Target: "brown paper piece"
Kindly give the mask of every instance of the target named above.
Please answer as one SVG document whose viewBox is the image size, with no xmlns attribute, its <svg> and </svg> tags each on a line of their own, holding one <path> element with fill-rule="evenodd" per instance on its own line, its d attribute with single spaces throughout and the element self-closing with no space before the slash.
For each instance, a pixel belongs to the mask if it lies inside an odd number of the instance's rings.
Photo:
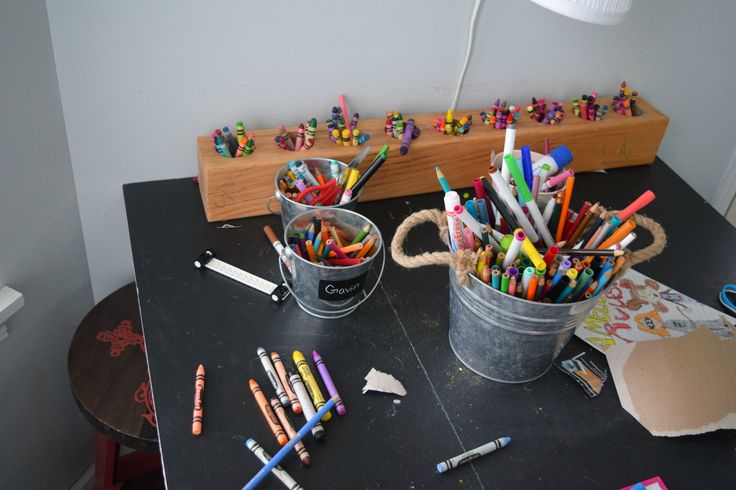
<svg viewBox="0 0 736 490">
<path fill-rule="evenodd" d="M 669 437 L 702 433 L 723 429 L 736 429 L 736 339 L 720 339 L 707 327 L 703 326 L 682 337 L 612 346 L 605 352 L 622 407 L 638 420 L 652 435 Z"/>
</svg>

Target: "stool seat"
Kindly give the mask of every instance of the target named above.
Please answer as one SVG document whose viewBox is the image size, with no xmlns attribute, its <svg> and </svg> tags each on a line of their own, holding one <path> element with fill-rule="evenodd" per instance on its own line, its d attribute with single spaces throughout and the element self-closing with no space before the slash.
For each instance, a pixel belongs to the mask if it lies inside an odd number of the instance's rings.
<svg viewBox="0 0 736 490">
<path fill-rule="evenodd" d="M 158 451 L 158 443 L 155 414 L 148 372 L 135 283 L 131 283 L 112 293 L 92 308 L 77 328 L 69 349 L 68 368 L 72 393 L 81 410 L 96 429 L 119 443 L 141 450 Z"/>
</svg>

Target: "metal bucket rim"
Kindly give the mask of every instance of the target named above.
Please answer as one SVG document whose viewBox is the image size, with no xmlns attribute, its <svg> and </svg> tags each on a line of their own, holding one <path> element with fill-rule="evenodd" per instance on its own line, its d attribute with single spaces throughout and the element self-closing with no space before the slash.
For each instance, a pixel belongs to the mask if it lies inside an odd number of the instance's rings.
<svg viewBox="0 0 736 490">
<path fill-rule="evenodd" d="M 274 183 L 275 187 L 275 196 L 279 201 L 286 200 L 296 205 L 302 206 L 310 210 L 315 209 L 333 208 L 340 206 L 344 206 L 357 200 L 363 192 L 364 188 L 359 189 L 358 193 L 352 196 L 350 200 L 345 203 L 326 206 L 316 206 L 308 204 L 303 204 L 295 201 L 285 196 L 280 190 L 278 186 L 278 180 L 284 175 L 289 167 L 288 161 L 277 171 Z M 317 160 L 330 162 L 335 161 L 339 164 L 341 169 L 349 167 L 349 165 L 339 160 L 320 157 L 309 157 L 311 158 L 306 158 L 291 160 L 294 161 L 300 161 L 304 162 Z"/>
<path fill-rule="evenodd" d="M 372 261 L 383 249 L 384 242 L 379 228 L 369 219 L 363 215 L 354 211 L 342 208 L 326 207 L 314 207 L 318 209 L 330 209 L 332 212 L 347 213 L 355 215 L 365 220 L 375 232 L 378 237 L 379 246 L 374 254 L 369 257 L 363 262 L 358 264 L 347 266 L 327 266 L 320 263 L 316 264 L 292 252 L 290 247 L 286 247 L 286 251 L 291 259 L 296 259 L 315 267 L 329 270 L 339 268 L 342 270 L 348 270 L 352 268 L 366 267 L 370 264 L 369 269 L 373 267 Z M 290 220 L 284 228 L 284 243 L 288 243 L 288 238 L 287 234 L 288 230 L 295 221 L 305 215 L 310 214 L 314 211 L 305 211 L 300 213 Z"/>
</svg>

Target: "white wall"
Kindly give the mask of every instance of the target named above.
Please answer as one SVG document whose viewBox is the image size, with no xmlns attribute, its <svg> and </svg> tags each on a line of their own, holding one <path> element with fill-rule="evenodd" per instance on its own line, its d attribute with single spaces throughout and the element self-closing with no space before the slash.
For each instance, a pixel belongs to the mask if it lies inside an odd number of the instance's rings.
<svg viewBox="0 0 736 490">
<path fill-rule="evenodd" d="M 0 489 L 36 489 L 69 488 L 93 460 L 93 430 L 81 414 L 71 395 L 67 371 L 67 350 L 76 326 L 92 305 L 92 293 L 54 63 L 44 0 L 10 0 L 0 4 L 0 286 L 7 284 L 25 295 L 25 306 L 8 321 L 9 337 L 0 344 L 0 392 L 2 396 L 0 423 Z"/>
<path fill-rule="evenodd" d="M 326 117 L 339 92 L 349 94 L 350 107 L 371 118 L 392 107 L 407 113 L 445 110 L 449 104 L 464 52 L 472 1 L 415 0 L 398 2 L 291 2 L 285 1 L 251 2 L 225 0 L 215 3 L 165 0 L 116 2 L 47 0 L 61 93 L 95 298 L 100 298 L 133 277 L 121 189 L 122 183 L 192 175 L 196 173 L 195 137 L 242 118 L 251 129 L 301 121 L 312 116 Z M 736 3 L 726 0 L 712 1 L 703 9 L 690 2 L 661 0 L 637 1 L 625 25 L 614 27 L 593 26 L 567 19 L 523 0 L 485 0 L 480 12 L 476 45 L 459 107 L 483 107 L 498 96 L 525 104 L 532 95 L 565 98 L 590 92 L 613 93 L 624 78 L 672 118 L 659 155 L 705 198 L 710 198 L 735 146 L 729 105 L 736 95 L 734 56 Z"/>
</svg>

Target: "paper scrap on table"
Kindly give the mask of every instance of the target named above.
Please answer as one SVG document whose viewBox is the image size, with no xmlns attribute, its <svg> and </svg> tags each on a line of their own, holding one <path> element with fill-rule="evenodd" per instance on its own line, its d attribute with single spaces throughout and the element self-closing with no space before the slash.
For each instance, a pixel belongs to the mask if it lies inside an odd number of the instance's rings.
<svg viewBox="0 0 736 490">
<path fill-rule="evenodd" d="M 586 353 L 584 352 L 570 359 L 563 360 L 559 360 L 554 363 L 560 370 L 571 377 L 581 386 L 588 397 L 593 398 L 600 394 L 604 384 L 608 377 L 608 373 L 597 366 L 591 361 L 585 358 Z"/>
<path fill-rule="evenodd" d="M 721 339 L 706 326 L 702 326 L 681 337 L 654 341 L 615 345 L 608 348 L 606 355 L 622 407 L 638 420 L 652 435 L 670 437 L 704 433 L 722 429 L 736 429 L 736 339 Z"/>
<path fill-rule="evenodd" d="M 362 390 L 363 395 L 364 394 L 369 391 L 376 391 L 394 394 L 401 396 L 405 396 L 407 393 L 401 382 L 394 378 L 392 375 L 378 371 L 373 367 L 370 372 L 365 376 L 366 383 Z"/>
<path fill-rule="evenodd" d="M 608 290 L 595 305 L 588 316 L 575 330 L 574 334 L 604 354 L 609 346 L 678 337 L 694 330 L 702 325 L 706 325 L 717 335 L 722 338 L 731 338 L 736 336 L 736 319 L 697 301 L 630 268 L 624 276 L 613 282 Z"/>
</svg>

